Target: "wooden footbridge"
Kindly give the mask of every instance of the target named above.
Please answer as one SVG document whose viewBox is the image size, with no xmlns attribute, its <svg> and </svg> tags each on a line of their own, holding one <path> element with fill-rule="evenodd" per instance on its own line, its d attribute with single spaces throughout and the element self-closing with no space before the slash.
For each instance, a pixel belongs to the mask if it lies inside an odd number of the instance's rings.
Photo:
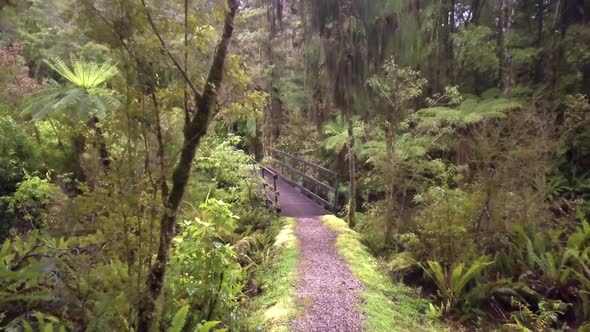
<svg viewBox="0 0 590 332">
<path fill-rule="evenodd" d="M 281 215 L 293 217 L 325 215 L 333 213 L 339 209 L 338 194 L 337 190 L 339 182 L 337 173 L 300 157 L 268 146 L 266 150 L 264 164 L 256 164 L 261 176 L 266 180 L 265 186 L 270 186 L 268 191 L 270 201 L 278 207 Z"/>
</svg>

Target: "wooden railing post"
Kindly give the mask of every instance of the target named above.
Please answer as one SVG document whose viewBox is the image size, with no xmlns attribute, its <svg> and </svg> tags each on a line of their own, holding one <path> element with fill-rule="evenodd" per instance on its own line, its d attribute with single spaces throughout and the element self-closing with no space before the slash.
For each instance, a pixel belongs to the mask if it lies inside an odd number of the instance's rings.
<svg viewBox="0 0 590 332">
<path fill-rule="evenodd" d="M 335 209 L 338 209 L 338 202 L 339 186 L 339 182 L 337 174 L 335 177 L 335 182 L 334 199 L 334 205 Z"/>
<path fill-rule="evenodd" d="M 279 206 L 278 200 L 278 196 L 279 194 L 277 190 L 277 176 L 275 173 L 273 176 L 273 184 L 275 196 L 275 205 L 277 206 L 277 210 L 280 210 L 278 206 Z"/>
</svg>

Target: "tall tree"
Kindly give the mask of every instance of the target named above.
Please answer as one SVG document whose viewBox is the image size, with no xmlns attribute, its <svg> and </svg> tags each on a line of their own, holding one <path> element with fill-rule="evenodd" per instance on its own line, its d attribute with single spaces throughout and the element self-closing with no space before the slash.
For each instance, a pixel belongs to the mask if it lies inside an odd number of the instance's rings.
<svg viewBox="0 0 590 332">
<path fill-rule="evenodd" d="M 387 104 L 383 111 L 386 120 L 384 125 L 385 137 L 385 158 L 381 168 L 381 173 L 385 181 L 385 187 L 387 207 L 386 214 L 386 223 L 384 236 L 385 242 L 389 242 L 394 234 L 398 232 L 400 225 L 401 213 L 396 213 L 399 204 L 403 206 L 406 202 L 396 203 L 396 196 L 398 192 L 397 173 L 397 165 L 395 148 L 398 125 L 401 120 L 401 111 L 409 106 L 409 103 L 415 98 L 421 95 L 423 90 L 427 83 L 426 79 L 422 78 L 419 72 L 415 71 L 410 68 L 400 68 L 392 57 L 384 64 L 382 74 L 374 76 L 368 80 L 368 84 Z"/>
<path fill-rule="evenodd" d="M 500 5 L 501 5 L 500 12 L 501 12 L 500 19 L 500 26 L 502 50 L 502 63 L 501 74 L 502 92 L 505 97 L 510 97 L 513 83 L 513 63 L 509 38 L 512 31 L 512 26 L 515 16 L 516 0 L 501 0 Z"/>
<path fill-rule="evenodd" d="M 175 234 L 175 227 L 180 207 L 189 179 L 197 148 L 201 139 L 206 133 L 212 114 L 213 107 L 216 101 L 217 94 L 222 82 L 223 69 L 234 27 L 234 21 L 239 5 L 239 0 L 227 0 L 228 9 L 225 15 L 222 36 L 218 43 L 208 75 L 203 87 L 202 92 L 197 89 L 195 82 L 191 80 L 189 74 L 173 54 L 160 33 L 152 16 L 146 0 L 142 0 L 147 17 L 153 32 L 158 38 L 162 47 L 169 57 L 173 64 L 181 74 L 194 96 L 194 103 L 195 111 L 185 124 L 183 131 L 184 140 L 179 160 L 173 171 L 171 191 L 166 195 L 165 206 L 165 211 L 160 220 L 160 235 L 157 255 L 154 263 L 148 272 L 146 289 L 139 305 L 138 316 L 138 331 L 152 331 L 154 320 L 157 316 L 156 303 L 161 293 L 168 262 L 171 242 Z"/>
</svg>

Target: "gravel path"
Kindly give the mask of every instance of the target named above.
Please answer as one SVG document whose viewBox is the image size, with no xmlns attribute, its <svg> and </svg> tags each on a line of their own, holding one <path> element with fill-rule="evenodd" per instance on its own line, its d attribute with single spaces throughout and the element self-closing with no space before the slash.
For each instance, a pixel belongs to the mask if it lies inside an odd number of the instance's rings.
<svg viewBox="0 0 590 332">
<path fill-rule="evenodd" d="M 297 332 L 324 332 L 328 331 L 349 332 L 362 331 L 361 324 L 364 316 L 355 310 L 358 304 L 357 293 L 361 288 L 361 284 L 353 276 L 347 264 L 337 252 L 335 246 L 336 234 L 325 226 L 318 217 L 314 218 L 298 218 L 295 233 L 301 243 L 301 253 L 299 265 L 300 281 L 297 288 L 297 304 L 303 307 L 303 315 L 291 321 L 292 329 Z"/>
</svg>

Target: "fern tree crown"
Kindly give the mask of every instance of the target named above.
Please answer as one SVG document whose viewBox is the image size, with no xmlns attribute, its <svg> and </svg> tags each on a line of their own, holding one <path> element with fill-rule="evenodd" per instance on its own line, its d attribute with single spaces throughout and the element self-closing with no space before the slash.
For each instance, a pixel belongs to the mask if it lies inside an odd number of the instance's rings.
<svg viewBox="0 0 590 332">
<path fill-rule="evenodd" d="M 47 62 L 50 67 L 77 87 L 88 89 L 94 88 L 108 80 L 118 73 L 117 67 L 108 60 L 100 66 L 97 63 L 89 61 L 85 61 L 85 59 L 72 56 L 70 59 L 71 65 L 71 69 L 61 58 L 56 57 Z"/>
<path fill-rule="evenodd" d="M 23 112 L 32 114 L 34 118 L 46 118 L 51 112 L 66 111 L 70 114 L 77 114 L 87 117 L 92 115 L 101 117 L 106 115 L 109 105 L 119 105 L 115 91 L 99 86 L 118 73 L 116 66 L 109 61 L 99 65 L 95 62 L 87 61 L 83 58 L 77 58 L 71 55 L 71 66 L 67 65 L 61 58 L 56 57 L 49 61 L 46 61 L 49 66 L 73 85 L 62 86 L 56 83 L 47 85 L 45 89 L 39 91 L 32 96 Z"/>
</svg>

